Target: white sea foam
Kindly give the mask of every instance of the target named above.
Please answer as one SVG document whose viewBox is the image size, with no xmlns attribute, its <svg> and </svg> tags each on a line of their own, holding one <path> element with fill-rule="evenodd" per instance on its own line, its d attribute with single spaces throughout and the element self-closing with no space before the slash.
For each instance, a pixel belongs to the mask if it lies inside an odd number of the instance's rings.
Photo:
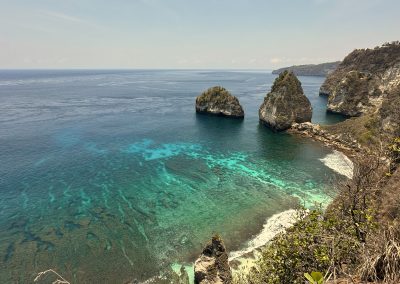
<svg viewBox="0 0 400 284">
<path fill-rule="evenodd" d="M 266 223 L 263 226 L 262 231 L 253 238 L 248 241 L 244 249 L 236 251 L 230 253 L 229 257 L 229 261 L 239 258 L 265 245 L 270 241 L 278 234 L 285 231 L 288 228 L 293 225 L 296 219 L 296 210 L 290 209 L 274 215 L 267 219 Z"/>
<path fill-rule="evenodd" d="M 325 164 L 325 165 L 341 175 L 345 176 L 350 179 L 354 178 L 353 177 L 353 171 L 354 167 L 352 162 L 347 156 L 342 153 L 338 151 L 334 150 L 333 153 L 329 154 L 322 159 L 319 160 Z"/>
</svg>

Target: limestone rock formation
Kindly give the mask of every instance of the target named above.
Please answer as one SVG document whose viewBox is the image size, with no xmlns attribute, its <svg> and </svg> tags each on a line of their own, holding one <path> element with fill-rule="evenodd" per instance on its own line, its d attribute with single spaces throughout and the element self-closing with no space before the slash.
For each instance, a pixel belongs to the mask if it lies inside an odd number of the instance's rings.
<svg viewBox="0 0 400 284">
<path fill-rule="evenodd" d="M 393 89 L 400 85 L 400 42 L 395 42 L 371 49 L 359 49 L 352 52 L 345 58 L 335 71 L 330 73 L 320 89 L 320 95 L 329 95 L 328 111 L 339 113 L 350 116 L 358 116 L 362 114 L 374 112 L 379 109 L 384 97 Z"/>
<path fill-rule="evenodd" d="M 379 111 L 379 119 L 380 123 L 379 127 L 383 132 L 383 133 L 387 135 L 392 139 L 395 137 L 400 137 L 400 85 L 397 87 L 392 89 L 384 99 L 381 107 Z"/>
<path fill-rule="evenodd" d="M 312 117 L 312 108 L 310 102 L 303 92 L 300 81 L 296 77 L 293 72 L 287 71 L 283 71 L 275 81 L 272 87 L 271 92 L 267 94 L 259 110 L 259 118 L 262 123 L 275 130 L 280 131 L 288 129 L 294 123 L 310 122 Z"/>
<path fill-rule="evenodd" d="M 229 93 L 225 88 L 218 86 L 210 88 L 204 92 L 196 98 L 196 112 L 201 113 L 205 113 L 223 116 L 238 118 L 244 118 L 244 111 L 237 98 Z"/>
<path fill-rule="evenodd" d="M 222 240 L 219 236 L 213 236 L 211 241 L 207 244 L 199 258 L 196 260 L 194 269 L 195 277 L 195 284 L 228 284 L 232 283 L 232 276 L 230 268 L 228 262 L 228 254 Z"/>
<path fill-rule="evenodd" d="M 359 116 L 364 113 L 377 109 L 382 102 L 382 94 L 379 88 L 378 80 L 372 74 L 356 71 L 351 71 L 344 75 L 343 79 L 337 84 L 329 98 L 327 108 L 328 112 L 337 113 L 349 116 Z"/>
</svg>

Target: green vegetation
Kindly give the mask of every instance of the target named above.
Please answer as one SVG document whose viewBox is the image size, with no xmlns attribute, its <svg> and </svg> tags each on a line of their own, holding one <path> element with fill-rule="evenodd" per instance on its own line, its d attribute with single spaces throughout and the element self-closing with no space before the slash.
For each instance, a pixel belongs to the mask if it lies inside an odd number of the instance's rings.
<svg viewBox="0 0 400 284">
<path fill-rule="evenodd" d="M 211 101 L 216 104 L 222 104 L 234 98 L 229 91 L 224 88 L 220 86 L 215 86 L 208 89 L 204 92 L 196 99 L 196 103 L 206 103 Z"/>
<path fill-rule="evenodd" d="M 287 71 L 282 72 L 275 80 L 273 85 L 271 89 L 271 92 L 277 92 L 282 88 L 287 88 L 287 92 L 293 94 L 303 93 L 302 86 L 301 88 L 301 83 L 294 74 L 293 72 L 289 71 L 285 70 Z"/>
<path fill-rule="evenodd" d="M 306 273 L 304 275 L 307 280 L 308 280 L 310 284 L 323 284 L 324 280 L 324 276 L 319 272 L 315 272 L 315 271 L 311 273 L 312 274 Z"/>
<path fill-rule="evenodd" d="M 355 169 L 353 179 L 337 185 L 337 196 L 326 210 L 315 209 L 308 212 L 304 209 L 299 210 L 298 221 L 285 233 L 278 235 L 263 251 L 255 267 L 248 272 L 244 272 L 236 276 L 235 283 L 267 284 L 290 283 L 305 283 L 305 278 L 311 283 L 325 283 L 330 280 L 341 278 L 355 278 L 365 281 L 380 281 L 380 283 L 399 283 L 400 277 L 400 198 L 392 198 L 400 193 L 399 183 L 400 179 L 399 159 L 400 155 L 400 138 L 395 138 L 389 146 L 391 153 L 391 170 L 395 173 L 389 179 L 385 174 L 390 166 L 383 160 L 383 153 L 365 154 L 355 161 Z"/>
</svg>

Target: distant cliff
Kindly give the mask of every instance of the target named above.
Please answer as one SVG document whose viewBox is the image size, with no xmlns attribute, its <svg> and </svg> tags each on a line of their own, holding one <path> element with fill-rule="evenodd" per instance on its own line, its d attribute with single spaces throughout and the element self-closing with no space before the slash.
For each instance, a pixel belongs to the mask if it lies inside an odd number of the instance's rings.
<svg viewBox="0 0 400 284">
<path fill-rule="evenodd" d="M 298 65 L 287 67 L 282 68 L 272 71 L 272 74 L 279 74 L 282 72 L 286 70 L 294 72 L 295 75 L 300 76 L 323 76 L 325 77 L 336 69 L 336 67 L 340 64 L 340 60 L 336 62 L 324 63 L 320 64 L 316 64 Z"/>
</svg>

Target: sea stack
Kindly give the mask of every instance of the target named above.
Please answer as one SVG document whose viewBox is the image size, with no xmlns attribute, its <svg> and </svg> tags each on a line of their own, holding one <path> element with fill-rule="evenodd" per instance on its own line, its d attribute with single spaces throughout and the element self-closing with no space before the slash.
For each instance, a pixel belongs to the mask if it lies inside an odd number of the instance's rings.
<svg viewBox="0 0 400 284">
<path fill-rule="evenodd" d="M 244 118 L 244 111 L 237 98 L 229 93 L 225 88 L 218 86 L 210 88 L 204 92 L 196 98 L 196 113 L 205 113 L 222 116 L 237 118 Z"/>
<path fill-rule="evenodd" d="M 195 277 L 195 284 L 232 284 L 232 274 L 228 262 L 228 254 L 226 250 L 225 246 L 221 238 L 217 235 L 212 237 L 212 241 L 207 244 L 199 258 L 196 260 L 194 269 Z"/>
<path fill-rule="evenodd" d="M 312 108 L 310 102 L 303 92 L 300 82 L 292 71 L 284 71 L 275 80 L 270 92 L 266 96 L 259 110 L 259 118 L 262 123 L 276 131 L 282 131 L 290 128 L 293 123 L 311 122 L 312 114 Z"/>
</svg>

